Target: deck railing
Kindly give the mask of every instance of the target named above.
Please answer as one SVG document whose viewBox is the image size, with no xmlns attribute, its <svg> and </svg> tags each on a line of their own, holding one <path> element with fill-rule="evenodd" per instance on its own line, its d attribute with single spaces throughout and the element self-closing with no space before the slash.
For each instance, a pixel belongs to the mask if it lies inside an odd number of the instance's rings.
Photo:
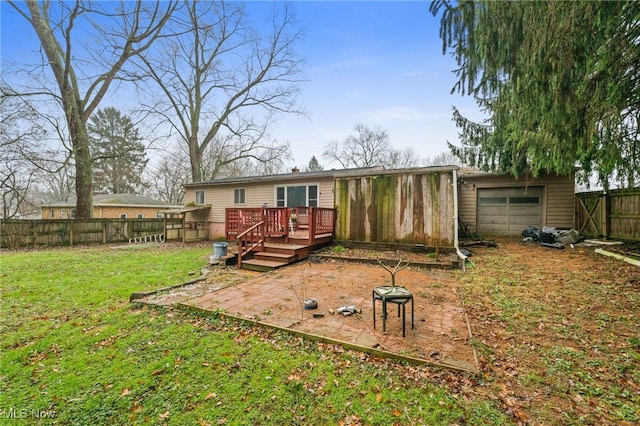
<svg viewBox="0 0 640 426">
<path fill-rule="evenodd" d="M 226 208 L 225 213 L 225 233 L 228 240 L 237 239 L 239 247 L 238 263 L 240 267 L 242 256 L 253 250 L 259 245 L 264 243 L 267 238 L 271 238 L 288 243 L 293 226 L 292 217 L 296 218 L 297 229 L 308 229 L 308 236 L 307 241 L 309 245 L 314 245 L 317 238 L 335 235 L 335 209 L 314 207 L 297 207 L 293 209 L 285 207 L 276 207 L 274 208 Z"/>
<path fill-rule="evenodd" d="M 261 246 L 261 250 L 264 250 L 264 227 L 265 223 L 264 221 L 260 221 L 239 234 L 237 235 L 238 245 L 238 250 L 237 265 L 240 269 L 242 265 L 242 259 L 245 255 L 254 250 L 257 246 Z"/>
<path fill-rule="evenodd" d="M 259 222 L 264 222 L 264 237 L 283 237 L 288 238 L 289 229 L 290 209 L 283 207 L 275 208 L 226 208 L 225 213 L 225 233 L 227 240 L 235 239 L 238 235 Z"/>
<path fill-rule="evenodd" d="M 309 236 L 310 244 L 314 245 L 317 237 L 329 234 L 333 235 L 335 232 L 335 209 L 315 207 L 313 208 L 309 208 Z"/>
<path fill-rule="evenodd" d="M 300 229 L 309 229 L 309 215 L 310 207 L 299 206 L 294 209 L 292 214 L 296 214 L 297 226 Z"/>
</svg>

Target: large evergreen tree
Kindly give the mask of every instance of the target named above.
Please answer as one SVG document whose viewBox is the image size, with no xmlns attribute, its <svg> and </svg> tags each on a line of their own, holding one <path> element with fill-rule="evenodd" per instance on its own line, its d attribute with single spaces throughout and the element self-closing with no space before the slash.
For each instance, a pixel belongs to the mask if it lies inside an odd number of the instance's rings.
<svg viewBox="0 0 640 426">
<path fill-rule="evenodd" d="M 461 131 L 462 146 L 451 146 L 452 150 L 466 163 L 517 175 L 528 167 L 535 175 L 544 172 L 569 173 L 577 166 L 587 175 L 595 171 L 605 188 L 614 175 L 624 184 L 631 185 L 638 181 L 640 172 L 640 148 L 638 122 L 640 107 L 640 2 L 563 2 L 557 1 L 511 2 L 472 1 L 461 0 L 454 3 L 439 1 L 432 3 L 431 10 L 434 15 L 441 14 L 441 34 L 445 50 L 450 49 L 459 66 L 456 72 L 459 80 L 454 89 L 463 94 L 473 95 L 490 116 L 486 123 L 471 122 L 454 110 L 454 118 Z"/>
<path fill-rule="evenodd" d="M 306 171 L 314 172 L 317 171 L 323 171 L 324 167 L 320 165 L 320 164 L 315 155 L 313 155 L 308 164 Z"/>
<path fill-rule="evenodd" d="M 142 184 L 142 173 L 148 161 L 146 157 L 145 147 L 137 129 L 128 116 L 122 115 L 120 111 L 112 107 L 108 107 L 99 110 L 92 116 L 87 126 L 90 137 L 91 150 L 94 161 L 94 173 L 93 186 L 98 190 L 105 190 L 111 193 L 138 193 Z"/>
</svg>

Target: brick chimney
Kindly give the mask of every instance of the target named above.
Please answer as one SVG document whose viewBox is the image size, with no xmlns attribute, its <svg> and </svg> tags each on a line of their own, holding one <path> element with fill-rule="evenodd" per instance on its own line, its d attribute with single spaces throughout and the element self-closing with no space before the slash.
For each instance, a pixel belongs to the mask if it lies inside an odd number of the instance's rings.
<svg viewBox="0 0 640 426">
<path fill-rule="evenodd" d="M 294 173 L 299 173 L 300 171 L 297 167 L 293 167 L 291 172 Z"/>
</svg>

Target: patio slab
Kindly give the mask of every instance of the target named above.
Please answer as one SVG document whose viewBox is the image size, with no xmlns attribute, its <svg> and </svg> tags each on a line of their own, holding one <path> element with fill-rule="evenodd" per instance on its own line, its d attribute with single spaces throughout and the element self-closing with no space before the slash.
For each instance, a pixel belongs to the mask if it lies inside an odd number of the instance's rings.
<svg viewBox="0 0 640 426">
<path fill-rule="evenodd" d="M 411 305 L 407 303 L 406 322 L 406 337 L 402 337 L 402 325 L 395 305 L 388 305 L 387 332 L 383 334 L 380 301 L 376 307 L 376 329 L 373 328 L 372 291 L 377 286 L 390 284 L 390 274 L 378 266 L 325 260 L 318 262 L 304 262 L 252 277 L 240 283 L 227 287 L 218 286 L 212 291 L 178 301 L 181 306 L 202 311 L 213 311 L 237 318 L 283 329 L 312 338 L 335 342 L 371 353 L 417 362 L 429 363 L 470 372 L 478 372 L 474 350 L 469 344 L 469 327 L 464 309 L 458 298 L 455 272 L 414 268 L 405 269 L 397 274 L 397 284 L 407 287 L 414 295 L 415 329 L 411 329 Z M 358 313 L 345 317 L 336 310 L 343 306 L 357 306 Z M 304 309 L 304 300 L 309 298 L 318 299 L 318 308 L 314 310 Z M 314 318 L 313 314 L 324 313 L 322 317 Z"/>
</svg>

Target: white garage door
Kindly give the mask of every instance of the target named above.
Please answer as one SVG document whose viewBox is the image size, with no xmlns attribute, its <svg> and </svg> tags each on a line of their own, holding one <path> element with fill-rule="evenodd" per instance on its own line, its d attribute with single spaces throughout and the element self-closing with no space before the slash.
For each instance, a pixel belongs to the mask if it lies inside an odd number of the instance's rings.
<svg viewBox="0 0 640 426">
<path fill-rule="evenodd" d="M 518 187 L 516 188 L 502 188 L 478 189 L 477 224 L 478 232 L 485 233 L 517 235 L 528 226 L 542 227 L 542 215 L 543 187 Z"/>
</svg>

